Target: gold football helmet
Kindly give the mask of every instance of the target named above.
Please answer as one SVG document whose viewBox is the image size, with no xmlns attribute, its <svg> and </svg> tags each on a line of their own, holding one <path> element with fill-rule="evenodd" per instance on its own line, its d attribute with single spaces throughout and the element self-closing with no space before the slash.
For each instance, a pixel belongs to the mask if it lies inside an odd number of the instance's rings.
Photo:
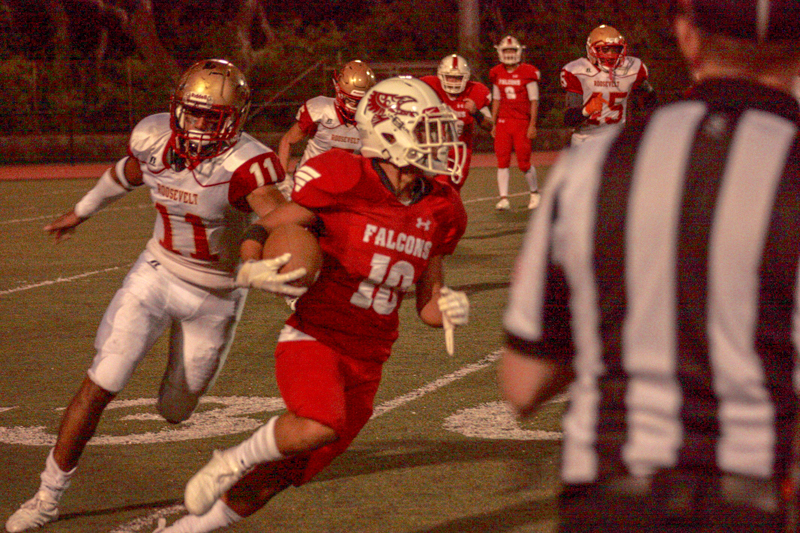
<svg viewBox="0 0 800 533">
<path fill-rule="evenodd" d="M 170 123 L 173 133 L 171 145 L 176 154 L 191 162 L 193 166 L 202 160 L 215 157 L 234 145 L 239 139 L 250 108 L 250 89 L 241 71 L 230 62 L 219 59 L 209 59 L 197 62 L 186 71 L 181 78 L 171 100 Z"/>
<path fill-rule="evenodd" d="M 355 113 L 358 103 L 367 91 L 376 84 L 376 78 L 370 67 L 365 63 L 359 60 L 355 60 L 347 63 L 337 72 L 334 73 L 333 81 L 336 92 L 336 107 L 342 114 L 347 121 L 353 121 Z"/>
<path fill-rule="evenodd" d="M 606 25 L 600 25 L 590 32 L 586 44 L 586 51 L 588 59 L 596 66 L 600 69 L 609 72 L 613 72 L 624 60 L 627 53 L 627 45 L 624 37 L 613 27 Z"/>
<path fill-rule="evenodd" d="M 506 65 L 515 65 L 520 63 L 522 59 L 522 54 L 525 47 L 514 37 L 509 35 L 504 37 L 503 37 L 499 44 L 495 45 L 499 58 L 500 62 Z"/>
</svg>

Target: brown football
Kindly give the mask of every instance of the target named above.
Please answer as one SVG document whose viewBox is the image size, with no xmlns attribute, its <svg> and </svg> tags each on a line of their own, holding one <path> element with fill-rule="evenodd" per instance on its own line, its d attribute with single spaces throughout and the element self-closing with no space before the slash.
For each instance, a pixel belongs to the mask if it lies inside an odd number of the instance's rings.
<svg viewBox="0 0 800 533">
<path fill-rule="evenodd" d="M 288 224 L 279 227 L 272 231 L 266 241 L 262 253 L 262 259 L 270 259 L 288 252 L 292 254 L 290 261 L 280 269 L 280 273 L 286 273 L 301 267 L 306 267 L 306 275 L 290 284 L 297 286 L 309 287 L 314 283 L 322 266 L 323 260 L 323 254 L 317 239 L 311 232 L 299 225 Z"/>
</svg>

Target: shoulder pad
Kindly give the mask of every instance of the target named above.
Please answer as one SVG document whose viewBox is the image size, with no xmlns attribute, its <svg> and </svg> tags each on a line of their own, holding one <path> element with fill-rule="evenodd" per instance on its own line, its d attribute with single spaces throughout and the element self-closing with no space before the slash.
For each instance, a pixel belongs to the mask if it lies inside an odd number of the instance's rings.
<svg viewBox="0 0 800 533">
<path fill-rule="evenodd" d="M 139 122 L 134 128 L 131 133 L 128 146 L 130 154 L 140 161 L 149 161 L 151 155 L 159 156 L 164 149 L 172 134 L 170 126 L 170 117 L 169 113 L 161 113 L 146 117 Z"/>
<path fill-rule="evenodd" d="M 237 170 L 240 166 L 254 157 L 261 154 L 273 152 L 274 151 L 249 134 L 243 132 L 241 137 L 237 143 L 218 157 L 225 159 L 223 160 L 223 168 L 231 173 Z"/>
<path fill-rule="evenodd" d="M 338 120 L 338 116 L 335 109 L 335 98 L 323 96 L 318 96 L 306 101 L 305 108 L 313 121 L 319 123 L 331 118 Z"/>
</svg>

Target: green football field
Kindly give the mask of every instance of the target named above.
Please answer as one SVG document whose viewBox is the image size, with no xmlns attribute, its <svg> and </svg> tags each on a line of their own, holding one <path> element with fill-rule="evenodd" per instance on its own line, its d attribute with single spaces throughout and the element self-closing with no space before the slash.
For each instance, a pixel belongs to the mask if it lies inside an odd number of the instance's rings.
<svg viewBox="0 0 800 533">
<path fill-rule="evenodd" d="M 417 319 L 412 295 L 402 308 L 400 338 L 386 367 L 373 418 L 346 453 L 308 485 L 285 491 L 258 513 L 228 530 L 238 532 L 335 533 L 372 532 L 379 533 L 548 532 L 554 528 L 561 401 L 547 405 L 535 419 L 519 423 L 503 408 L 496 383 L 496 362 L 509 277 L 529 216 L 522 174 L 512 169 L 512 211 L 497 212 L 494 169 L 473 169 L 462 194 L 469 216 L 468 229 L 455 254 L 446 260 L 448 284 L 469 294 L 472 303 L 471 324 L 456 331 L 456 356 L 446 356 L 442 331 L 426 327 Z M 0 181 L 1 258 L 0 295 L 2 377 L 0 387 L 0 519 L 3 523 L 16 507 L 34 494 L 48 449 L 55 440 L 60 416 L 92 360 L 95 330 L 108 302 L 150 235 L 155 213 L 144 190 L 136 191 L 82 225 L 72 239 L 55 247 L 40 228 L 73 205 L 95 180 Z M 289 312 L 282 299 L 252 290 L 231 354 L 218 381 L 193 417 L 178 426 L 168 424 L 155 415 L 154 400 L 165 364 L 166 341 L 161 340 L 105 414 L 61 506 L 62 518 L 42 531 L 80 533 L 150 533 L 161 516 L 170 523 L 186 512 L 181 505 L 185 481 L 210 458 L 212 450 L 238 443 L 282 408 L 271 365 L 277 334 Z M 546 167 L 539 167 L 540 178 L 545 178 Z"/>
</svg>

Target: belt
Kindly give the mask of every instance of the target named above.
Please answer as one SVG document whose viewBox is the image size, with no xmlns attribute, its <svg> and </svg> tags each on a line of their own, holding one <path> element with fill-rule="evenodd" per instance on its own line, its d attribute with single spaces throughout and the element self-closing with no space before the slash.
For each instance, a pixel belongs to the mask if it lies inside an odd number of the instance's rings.
<svg viewBox="0 0 800 533">
<path fill-rule="evenodd" d="M 716 492 L 719 498 L 726 503 L 751 507 L 767 513 L 777 513 L 781 507 L 781 492 L 776 481 L 731 474 L 710 475 L 678 474 L 672 472 L 663 476 L 658 475 L 645 477 L 625 476 L 613 478 L 598 484 L 606 490 L 619 496 L 640 497 L 653 497 L 665 500 L 668 506 L 677 510 L 687 510 L 695 507 L 697 501 L 702 495 Z"/>
</svg>

